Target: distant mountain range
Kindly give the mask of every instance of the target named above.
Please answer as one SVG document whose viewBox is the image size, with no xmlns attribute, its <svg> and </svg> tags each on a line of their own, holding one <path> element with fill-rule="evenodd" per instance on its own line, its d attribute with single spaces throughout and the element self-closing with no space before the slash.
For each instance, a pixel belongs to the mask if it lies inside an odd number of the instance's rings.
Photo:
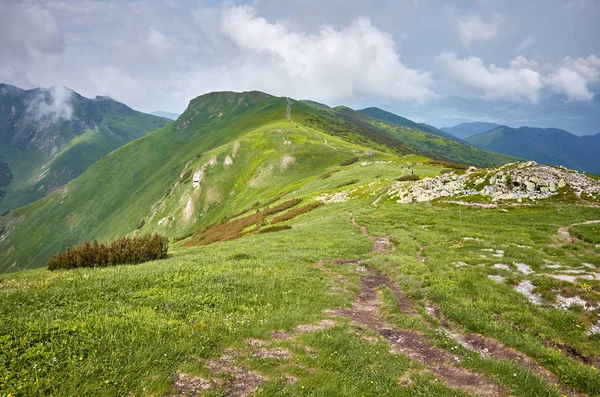
<svg viewBox="0 0 600 397">
<path fill-rule="evenodd" d="M 26 90 L 0 83 L 0 213 L 32 202 L 56 190 L 85 171 L 88 167 L 115 149 L 171 122 L 167 119 L 146 114 L 133 110 L 127 106 L 108 97 L 86 98 L 64 87 L 42 88 Z"/>
<path fill-rule="evenodd" d="M 471 122 L 467 123 L 462 123 L 453 127 L 445 127 L 441 128 L 441 130 L 452 135 L 457 137 L 461 139 L 465 139 L 470 137 L 476 135 L 489 131 L 496 128 L 501 127 L 501 125 L 493 123 L 483 122 Z"/>
<path fill-rule="evenodd" d="M 467 138 L 466 142 L 478 147 L 500 153 L 508 154 L 546 164 L 561 165 L 575 170 L 588 172 L 600 175 L 600 134 L 578 137 L 564 130 L 552 128 L 541 128 L 527 127 L 513 128 L 501 126 L 489 131 Z"/>
<path fill-rule="evenodd" d="M 177 118 L 181 115 L 177 113 L 168 112 L 159 110 L 157 111 L 152 112 L 149 114 L 154 115 L 160 117 L 166 118 L 172 120 L 177 120 Z"/>
<path fill-rule="evenodd" d="M 553 95 L 542 99 L 537 103 L 490 100 L 455 96 L 441 97 L 424 104 L 406 104 L 389 103 L 387 108 L 410 119 L 417 120 L 425 120 L 430 124 L 438 126 L 449 126 L 467 122 L 479 121 L 492 123 L 516 128 L 524 125 L 541 128 L 556 128 L 565 130 L 577 135 L 590 135 L 600 133 L 600 87 L 591 87 L 591 91 L 596 95 L 592 101 L 583 101 L 568 102 L 563 95 Z"/>
</svg>

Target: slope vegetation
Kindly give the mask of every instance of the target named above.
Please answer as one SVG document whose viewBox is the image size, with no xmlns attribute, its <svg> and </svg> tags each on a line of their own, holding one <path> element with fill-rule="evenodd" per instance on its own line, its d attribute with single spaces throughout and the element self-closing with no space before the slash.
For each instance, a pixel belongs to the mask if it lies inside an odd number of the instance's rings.
<svg viewBox="0 0 600 397">
<path fill-rule="evenodd" d="M 85 171 L 88 167 L 113 150 L 167 124 L 170 120 L 137 112 L 123 104 L 106 97 L 86 98 L 67 89 L 40 89 L 24 90 L 0 83 L 0 213 L 34 201 L 56 190 Z"/>
</svg>

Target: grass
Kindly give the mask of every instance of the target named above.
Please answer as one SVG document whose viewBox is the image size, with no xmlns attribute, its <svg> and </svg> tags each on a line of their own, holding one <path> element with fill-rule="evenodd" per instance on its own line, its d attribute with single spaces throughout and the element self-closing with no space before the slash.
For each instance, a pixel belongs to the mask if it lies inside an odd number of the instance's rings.
<svg viewBox="0 0 600 397">
<path fill-rule="evenodd" d="M 570 228 L 570 233 L 574 236 L 582 240 L 592 243 L 596 244 L 600 244 L 600 223 L 592 223 L 594 224 L 589 224 L 575 225 Z"/>
<path fill-rule="evenodd" d="M 483 358 L 466 350 L 450 349 L 455 345 L 428 314 L 426 305 L 436 305 L 455 331 L 482 333 L 531 356 L 567 385 L 594 396 L 600 391 L 598 371 L 551 346 L 568 346 L 589 358 L 600 354 L 597 340 L 584 334 L 593 318 L 587 312 L 534 307 L 510 287 L 489 281 L 479 264 L 491 275 L 502 271 L 490 269 L 493 263 L 527 262 L 537 273 L 531 276 L 513 274 L 511 284 L 544 273 L 545 258 L 575 269 L 583 262 L 600 264 L 583 242 L 559 250 L 551 246 L 558 227 L 598 216 L 598 209 L 561 206 L 507 208 L 509 212 L 463 207 L 463 236 L 459 234 L 457 209 L 447 204 L 409 206 L 386 204 L 374 208 L 362 199 L 345 203 L 325 205 L 294 219 L 293 228 L 282 233 L 259 234 L 207 246 L 173 249 L 167 259 L 134 266 L 50 272 L 36 270 L 1 276 L 0 333 L 4 347 L 0 369 L 0 388 L 16 395 L 46 394 L 141 395 L 172 394 L 172 380 L 179 371 L 208 378 L 205 361 L 218 356 L 228 347 L 236 350 L 235 363 L 265 376 L 257 395 L 275 395 L 282 391 L 291 395 L 326 394 L 338 389 L 349 395 L 466 395 L 441 384 L 420 364 L 388 352 L 385 341 L 373 345 L 363 340 L 370 332 L 339 320 L 332 329 L 299 335 L 292 341 L 273 341 L 268 333 L 279 328 L 293 333 L 296 325 L 317 322 L 324 310 L 346 305 L 354 298 L 346 292 L 329 288 L 337 273 L 347 278 L 351 291 L 361 275 L 345 264 L 328 266 L 335 272 L 330 276 L 311 266 L 321 259 L 365 257 L 367 264 L 388 273 L 416 304 L 419 317 L 410 319 L 397 310 L 389 293 L 384 292 L 384 317 L 391 323 L 423 332 L 432 344 L 458 354 L 469 369 L 492 377 L 516 395 L 559 395 L 554 386 L 515 363 Z M 397 248 L 390 255 L 369 257 L 371 244 L 349 220 L 348 211 L 374 235 L 389 235 Z M 291 352 L 294 360 L 261 359 L 254 356 L 243 340 L 254 337 Z M 587 286 L 556 283 L 550 288 L 569 288 L 599 302 L 599 282 L 587 281 Z M 481 258 L 482 248 L 504 249 L 504 258 Z M 410 386 L 398 388 L 397 381 L 401 376 L 411 379 Z M 426 261 L 420 264 L 414 253 L 420 246 Z M 456 260 L 470 264 L 468 268 L 454 266 Z M 284 376 L 293 376 L 299 380 L 289 385 Z M 462 236 L 481 239 L 463 241 Z"/>
</svg>

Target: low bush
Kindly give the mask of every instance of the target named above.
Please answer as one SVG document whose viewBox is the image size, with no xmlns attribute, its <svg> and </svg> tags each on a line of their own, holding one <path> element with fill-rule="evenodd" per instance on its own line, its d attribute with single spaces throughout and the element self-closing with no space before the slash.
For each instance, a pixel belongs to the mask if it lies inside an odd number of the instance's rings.
<svg viewBox="0 0 600 397">
<path fill-rule="evenodd" d="M 261 233 L 266 233 L 275 232 L 279 231 L 292 229 L 292 226 L 290 225 L 274 225 L 276 226 L 272 226 L 260 229 L 258 233 L 263 234 Z"/>
<path fill-rule="evenodd" d="M 339 172 L 342 170 L 336 169 L 329 171 L 320 176 L 320 179 L 326 179 L 330 177 L 333 173 Z"/>
<path fill-rule="evenodd" d="M 123 237 L 117 240 L 107 244 L 103 244 L 96 241 L 92 243 L 87 242 L 82 245 L 70 248 L 56 254 L 48 260 L 46 265 L 48 270 L 67 269 L 71 269 L 83 267 L 101 267 L 112 266 L 122 264 L 137 264 L 166 257 L 168 248 L 168 238 L 156 234 L 137 237 Z"/>
<path fill-rule="evenodd" d="M 421 178 L 417 175 L 415 174 L 411 174 L 409 175 L 404 175 L 395 179 L 398 181 L 417 181 Z"/>
<path fill-rule="evenodd" d="M 281 215 L 277 216 L 272 219 L 271 224 L 275 224 L 281 222 L 291 219 L 299 215 L 310 211 L 320 206 L 324 205 L 324 202 L 317 201 L 302 207 L 292 209 Z"/>
<path fill-rule="evenodd" d="M 343 166 L 347 166 L 356 163 L 359 159 L 359 158 L 355 156 L 346 160 L 339 165 Z"/>
<path fill-rule="evenodd" d="M 356 179 L 354 179 L 349 181 L 348 181 L 339 185 L 335 187 L 336 189 L 339 188 L 352 185 L 360 181 Z"/>
</svg>

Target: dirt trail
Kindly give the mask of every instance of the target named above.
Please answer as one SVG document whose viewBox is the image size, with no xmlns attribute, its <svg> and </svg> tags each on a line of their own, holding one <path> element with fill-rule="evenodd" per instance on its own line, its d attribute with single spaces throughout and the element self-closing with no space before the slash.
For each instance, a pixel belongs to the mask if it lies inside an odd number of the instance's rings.
<svg viewBox="0 0 600 397">
<path fill-rule="evenodd" d="M 334 147 L 329 144 L 327 139 L 318 135 L 315 132 L 307 130 L 305 127 L 294 122 L 291 116 L 292 108 L 292 104 L 293 104 L 290 98 L 285 98 L 287 99 L 286 118 L 299 129 L 303 130 L 306 132 L 312 133 L 314 135 L 319 139 L 323 139 L 324 143 L 324 145 L 329 147 L 334 150 L 339 151 L 338 149 Z"/>
<path fill-rule="evenodd" d="M 366 227 L 358 225 L 354 218 L 351 218 L 350 221 L 352 224 L 360 228 L 362 235 L 369 238 L 373 243 L 373 247 L 372 252 L 377 253 L 385 254 L 391 252 L 394 247 L 390 240 L 388 236 L 378 237 L 369 235 Z"/>
<path fill-rule="evenodd" d="M 388 276 L 370 268 L 369 273 L 361 278 L 360 292 L 351 308 L 339 310 L 331 314 L 348 318 L 356 325 L 374 330 L 390 344 L 392 352 L 406 354 L 411 358 L 424 364 L 448 385 L 468 390 L 483 395 L 503 395 L 505 390 L 488 378 L 456 365 L 461 359 L 445 350 L 434 347 L 427 343 L 427 338 L 417 331 L 397 328 L 383 322 L 379 316 L 379 309 L 382 304 L 378 291 L 383 286 L 390 288 L 396 296 L 398 307 L 406 314 L 410 316 L 416 315 L 413 304 L 403 291 Z M 451 331 L 447 319 L 442 317 L 439 308 L 435 307 L 433 311 L 447 333 L 465 348 L 478 353 L 484 358 L 505 360 L 515 362 L 527 368 L 551 384 L 559 384 L 556 376 L 542 366 L 535 360 L 511 347 L 505 345 L 498 340 L 474 333 L 460 334 Z M 378 252 L 376 246 L 382 239 L 369 235 L 367 227 L 358 225 L 355 219 L 351 218 L 351 223 L 360 228 L 362 234 L 374 242 L 373 252 Z M 559 386 L 559 390 L 565 395 L 574 396 L 586 396 L 584 394 Z M 416 254 L 419 262 L 424 263 L 421 246 Z M 330 263 L 361 263 L 357 261 L 335 260 Z"/>
<path fill-rule="evenodd" d="M 447 351 L 429 345 L 425 337 L 417 331 L 397 328 L 383 322 L 379 317 L 379 309 L 382 303 L 377 289 L 383 286 L 387 286 L 400 291 L 386 275 L 376 272 L 372 274 L 363 276 L 361 280 L 360 293 L 351 308 L 338 310 L 332 314 L 345 317 L 351 320 L 353 324 L 371 329 L 376 332 L 388 342 L 393 353 L 406 355 L 412 359 L 423 363 L 442 381 L 449 386 L 467 390 L 485 396 L 495 396 L 504 394 L 504 390 L 490 379 L 484 376 L 472 372 L 464 368 L 455 365 L 461 360 Z M 408 314 L 414 314 L 411 301 L 399 299 L 399 307 Z M 405 296 L 400 290 L 401 296 Z"/>
<path fill-rule="evenodd" d="M 572 243 L 577 239 L 571 235 L 570 232 L 570 228 L 574 226 L 591 224 L 600 223 L 600 220 L 591 220 L 589 221 L 581 222 L 572 224 L 567 227 L 562 227 L 558 229 L 558 233 L 562 239 L 566 240 L 568 243 Z"/>
</svg>

